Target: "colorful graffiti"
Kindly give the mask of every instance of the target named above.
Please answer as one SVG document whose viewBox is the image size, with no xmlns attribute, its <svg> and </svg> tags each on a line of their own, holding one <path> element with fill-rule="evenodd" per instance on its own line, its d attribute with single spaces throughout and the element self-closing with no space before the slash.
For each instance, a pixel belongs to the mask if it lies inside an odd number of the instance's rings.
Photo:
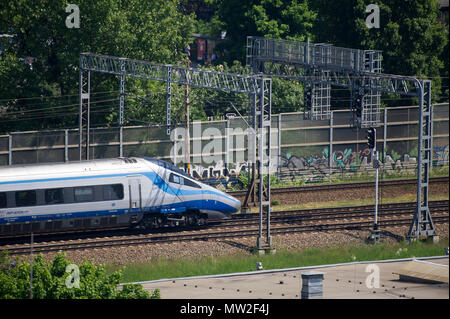
<svg viewBox="0 0 450 319">
<path fill-rule="evenodd" d="M 350 148 L 343 151 L 337 151 L 333 152 L 333 161 L 337 167 L 342 168 L 348 167 L 353 169 L 359 166 L 368 165 L 366 164 L 370 163 L 369 157 L 371 156 L 371 151 L 368 147 L 359 151 L 354 151 Z"/>
<path fill-rule="evenodd" d="M 434 151 L 433 158 L 434 162 L 433 164 L 437 166 L 441 166 L 448 165 L 449 163 L 449 145 L 444 145 L 446 146 L 436 146 L 434 147 Z"/>
<path fill-rule="evenodd" d="M 342 150 L 334 151 L 332 157 L 333 162 L 332 165 L 339 168 L 354 168 L 363 165 L 368 165 L 370 162 L 370 158 L 371 152 L 369 148 L 366 148 L 359 151 L 354 151 L 350 148 Z M 282 157 L 281 167 L 302 169 L 313 168 L 321 168 L 319 167 L 327 168 L 329 167 L 328 148 L 323 148 L 322 154 L 305 157 L 293 155 L 287 152 L 286 157 Z"/>
<path fill-rule="evenodd" d="M 236 177 L 242 172 L 247 171 L 247 162 L 238 163 L 234 164 L 230 164 L 228 167 L 224 165 L 224 161 L 220 160 L 213 166 L 204 167 L 201 165 L 193 165 L 192 172 L 192 176 L 197 179 L 221 179 L 219 178 L 228 179 L 231 177 Z"/>
<path fill-rule="evenodd" d="M 342 172 L 355 173 L 368 169 L 372 169 L 372 163 L 371 150 L 368 148 L 364 148 L 358 151 L 354 151 L 350 148 L 346 148 L 333 151 L 331 158 L 332 160 L 332 168 L 330 171 L 329 162 L 329 152 L 328 148 L 324 148 L 320 154 L 315 154 L 308 156 L 300 156 L 289 153 L 279 158 L 275 156 L 272 159 L 271 172 L 279 174 L 278 177 L 284 180 L 295 180 L 300 178 L 304 179 L 305 183 L 311 183 L 325 179 L 330 174 L 342 174 Z M 248 162 L 231 163 L 227 165 L 221 160 L 214 164 L 206 167 L 199 165 L 193 165 L 192 170 L 193 177 L 214 185 L 223 185 L 226 189 L 238 183 L 239 174 L 248 172 Z M 408 154 L 399 154 L 393 150 L 389 150 L 389 154 L 386 154 L 383 169 L 388 170 L 415 169 L 417 162 L 416 156 L 417 152 L 415 148 Z M 443 146 L 435 146 L 433 154 L 434 166 L 439 166 L 448 165 L 449 161 L 449 145 Z M 380 153 L 380 160 L 382 156 Z"/>
</svg>

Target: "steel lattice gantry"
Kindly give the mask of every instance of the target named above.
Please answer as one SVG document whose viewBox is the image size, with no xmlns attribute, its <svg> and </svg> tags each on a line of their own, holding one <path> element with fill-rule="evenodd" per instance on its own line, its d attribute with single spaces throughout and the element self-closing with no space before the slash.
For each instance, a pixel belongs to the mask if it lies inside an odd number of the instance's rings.
<svg viewBox="0 0 450 319">
<path fill-rule="evenodd" d="M 357 83 L 352 83 L 353 75 L 361 72 L 372 73 L 381 73 L 381 51 L 375 50 L 362 50 L 336 47 L 329 44 L 292 41 L 249 36 L 247 40 L 247 64 L 257 73 L 270 74 L 302 81 L 305 85 L 305 96 L 311 96 L 305 104 L 308 108 L 309 119 L 329 119 L 331 115 L 330 104 L 331 85 L 337 85 L 342 86 L 341 80 L 337 78 L 340 74 L 335 72 L 343 71 L 350 78 L 343 80 L 351 82 L 343 86 L 352 88 L 352 92 L 357 91 L 362 97 L 362 107 L 361 114 L 355 123 L 360 127 L 370 127 L 378 125 L 380 121 L 380 111 L 381 93 L 370 89 L 359 87 Z M 331 82 L 329 77 L 336 77 L 336 83 Z"/>
<path fill-rule="evenodd" d="M 213 89 L 228 92 L 243 93 L 249 95 L 249 116 L 250 120 L 249 149 L 248 161 L 257 167 L 258 175 L 258 180 L 263 181 L 266 175 L 268 183 L 264 191 L 267 198 L 263 198 L 263 185 L 261 184 L 259 189 L 260 217 L 260 232 L 257 242 L 258 248 L 271 246 L 270 229 L 270 160 L 271 106 L 271 79 L 256 75 L 243 75 L 169 65 L 160 64 L 124 58 L 87 53 L 81 53 L 80 58 L 80 98 L 79 121 L 79 153 L 81 161 L 83 144 L 86 143 L 86 158 L 89 159 L 89 118 L 90 96 L 90 72 L 100 72 L 120 76 L 119 125 L 122 131 L 124 115 L 125 79 L 129 77 L 166 82 L 167 135 L 171 132 L 171 85 L 175 84 L 201 88 Z M 266 242 L 263 237 L 262 216 L 265 211 L 267 220 L 266 227 Z M 123 156 L 122 143 L 120 143 L 120 156 Z M 86 141 L 83 137 L 86 129 Z"/>
<path fill-rule="evenodd" d="M 429 174 L 432 161 L 432 123 L 431 80 L 421 80 L 408 76 L 385 74 L 381 73 L 381 52 L 374 50 L 360 50 L 336 47 L 326 44 L 313 44 L 301 42 L 255 37 L 247 37 L 247 65 L 253 69 L 254 73 L 288 79 L 296 80 L 316 85 L 321 84 L 325 86 L 333 85 L 352 89 L 352 95 L 363 93 L 365 108 L 361 116 L 361 121 L 353 124 L 362 127 L 373 127 L 378 125 L 380 114 L 379 109 L 381 93 L 391 93 L 419 98 L 418 172 L 417 209 L 408 234 L 409 239 L 415 239 L 422 236 L 438 238 L 433 224 L 428 205 Z M 318 108 L 315 112 L 327 113 L 326 106 L 324 111 Z M 314 114 L 314 98 L 310 110 Z"/>
</svg>

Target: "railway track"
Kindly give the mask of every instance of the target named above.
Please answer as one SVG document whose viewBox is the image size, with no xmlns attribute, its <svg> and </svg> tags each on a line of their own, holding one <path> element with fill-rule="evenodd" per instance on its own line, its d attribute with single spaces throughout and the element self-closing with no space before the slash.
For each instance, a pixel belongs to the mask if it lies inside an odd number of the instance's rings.
<svg viewBox="0 0 450 319">
<path fill-rule="evenodd" d="M 245 215 L 237 215 L 234 219 L 213 225 L 206 229 L 177 233 L 150 233 L 131 236 L 124 236 L 116 238 L 109 238 L 97 239 L 93 238 L 75 242 L 71 241 L 57 242 L 41 242 L 33 245 L 33 253 L 43 253 L 64 250 L 75 250 L 140 245 L 186 241 L 217 240 L 229 238 L 256 236 L 259 228 L 255 227 L 259 222 L 259 218 L 253 214 Z M 273 212 L 271 219 L 271 234 L 280 234 L 298 232 L 347 230 L 365 230 L 373 228 L 373 205 L 371 206 L 364 206 L 324 209 L 318 209 L 278 212 Z M 378 224 L 380 228 L 386 227 L 410 225 L 415 208 L 415 203 L 408 203 L 404 204 L 387 204 L 379 207 L 379 219 Z M 434 223 L 447 223 L 449 218 L 448 211 L 449 201 L 434 201 L 429 203 Z M 29 254 L 31 249 L 30 244 L 24 245 L 13 245 L 0 247 L 0 250 L 8 250 L 10 255 Z M 245 229 L 232 230 L 236 227 Z"/>
<path fill-rule="evenodd" d="M 290 193 L 303 192 L 326 191 L 338 190 L 367 188 L 374 187 L 374 181 L 370 181 L 368 182 L 337 183 L 331 184 L 326 184 L 314 185 L 291 187 L 271 188 L 271 195 L 277 194 Z M 379 187 L 388 186 L 398 186 L 413 185 L 417 185 L 417 179 L 399 179 L 397 180 L 383 180 L 379 181 Z M 448 177 L 436 177 L 434 178 L 430 178 L 430 183 L 448 183 Z M 229 194 L 236 197 L 244 197 L 246 194 L 246 190 L 241 191 L 234 191 L 226 192 Z"/>
<path fill-rule="evenodd" d="M 373 187 L 373 181 L 371 182 L 357 182 L 351 183 L 329 184 L 313 185 L 294 187 L 274 188 L 270 189 L 272 194 L 295 193 L 301 193 L 319 191 L 332 191 L 337 189 L 341 190 L 345 189 L 364 188 Z M 35 234 L 35 237 L 47 237 L 56 236 L 63 237 L 78 236 L 87 239 L 97 233 L 118 232 L 127 233 L 128 227 L 116 227 L 118 228 L 98 229 L 90 229 L 86 231 L 75 230 L 73 231 L 66 231 L 63 233 L 51 232 L 53 233 L 47 233 L 43 232 Z M 415 179 L 403 179 L 399 180 L 387 180 L 379 182 L 381 186 L 394 186 L 415 185 L 418 181 Z M 0 250 L 1 248 L 1 240 L 12 240 L 17 239 L 23 241 L 27 241 L 30 236 L 22 235 L 17 236 L 13 235 L 0 235 Z M 437 177 L 429 179 L 431 183 L 448 183 L 448 177 Z M 233 191 L 227 193 L 236 197 L 245 197 L 246 191 Z M 335 210 L 341 212 L 346 208 L 336 208 Z M 324 209 L 329 212 L 333 212 L 331 208 Z M 277 213 L 273 212 L 272 214 L 273 218 Z M 350 206 L 347 210 L 354 210 Z M 288 211 L 289 215 L 295 211 Z M 315 213 L 321 210 L 314 209 Z M 241 218 L 249 218 L 247 214 L 244 214 L 247 216 Z M 371 209 L 371 206 L 367 206 L 367 209 Z"/>
<path fill-rule="evenodd" d="M 374 205 L 367 205 L 365 206 L 355 206 L 335 208 L 327 208 L 285 211 L 275 212 L 271 212 L 271 223 L 278 223 L 313 222 L 325 220 L 336 219 L 367 218 L 374 218 Z M 410 215 L 414 214 L 416 207 L 416 203 L 397 203 L 381 205 L 378 210 L 378 218 L 391 217 L 397 217 L 405 215 Z M 259 213 L 241 214 L 235 216 L 233 220 L 221 222 L 221 226 L 228 225 L 250 225 L 259 223 Z M 448 209 L 449 201 L 435 201 L 431 202 L 430 209 L 431 214 L 438 213 Z"/>
</svg>

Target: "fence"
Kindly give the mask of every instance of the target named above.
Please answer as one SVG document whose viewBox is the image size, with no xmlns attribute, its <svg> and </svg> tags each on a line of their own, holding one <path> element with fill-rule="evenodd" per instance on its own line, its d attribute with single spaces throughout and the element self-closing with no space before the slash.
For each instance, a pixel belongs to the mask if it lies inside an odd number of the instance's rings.
<svg viewBox="0 0 450 319">
<path fill-rule="evenodd" d="M 349 126 L 350 110 L 334 110 L 330 120 L 305 120 L 302 113 L 284 113 L 272 116 L 272 129 L 271 144 L 272 148 L 271 171 L 278 173 L 278 177 L 286 179 L 304 178 L 308 182 L 323 179 L 336 174 L 345 174 L 371 171 L 371 156 L 366 137 L 366 129 L 357 129 Z M 194 177 L 208 180 L 212 184 L 219 183 L 228 184 L 235 179 L 239 172 L 247 168 L 247 125 L 243 119 L 235 118 L 221 121 L 195 122 L 191 124 L 191 150 L 192 172 Z M 184 156 L 179 154 L 184 144 L 182 136 L 168 136 L 164 127 L 124 126 L 121 139 L 119 128 L 96 128 L 90 130 L 90 159 L 118 157 L 121 146 L 124 156 L 145 156 L 158 158 L 178 163 Z M 78 129 L 65 130 L 24 132 L 17 132 L 0 136 L 0 165 L 23 164 L 50 162 L 65 162 L 79 160 Z M 385 108 L 382 113 L 381 126 L 377 128 L 377 148 L 384 163 L 384 170 L 396 170 L 415 169 L 416 165 L 418 132 L 418 106 Z M 438 104 L 433 106 L 433 167 L 448 165 L 449 137 L 449 104 Z"/>
</svg>

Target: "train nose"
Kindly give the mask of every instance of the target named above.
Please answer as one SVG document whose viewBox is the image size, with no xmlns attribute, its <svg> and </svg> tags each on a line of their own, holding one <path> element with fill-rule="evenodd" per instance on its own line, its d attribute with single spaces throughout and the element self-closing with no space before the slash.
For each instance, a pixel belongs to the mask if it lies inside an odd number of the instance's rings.
<svg viewBox="0 0 450 319">
<path fill-rule="evenodd" d="M 238 212 L 240 210 L 241 206 L 241 202 L 237 199 L 231 196 L 230 196 L 233 203 L 232 206 L 234 209 L 233 213 Z"/>
</svg>

